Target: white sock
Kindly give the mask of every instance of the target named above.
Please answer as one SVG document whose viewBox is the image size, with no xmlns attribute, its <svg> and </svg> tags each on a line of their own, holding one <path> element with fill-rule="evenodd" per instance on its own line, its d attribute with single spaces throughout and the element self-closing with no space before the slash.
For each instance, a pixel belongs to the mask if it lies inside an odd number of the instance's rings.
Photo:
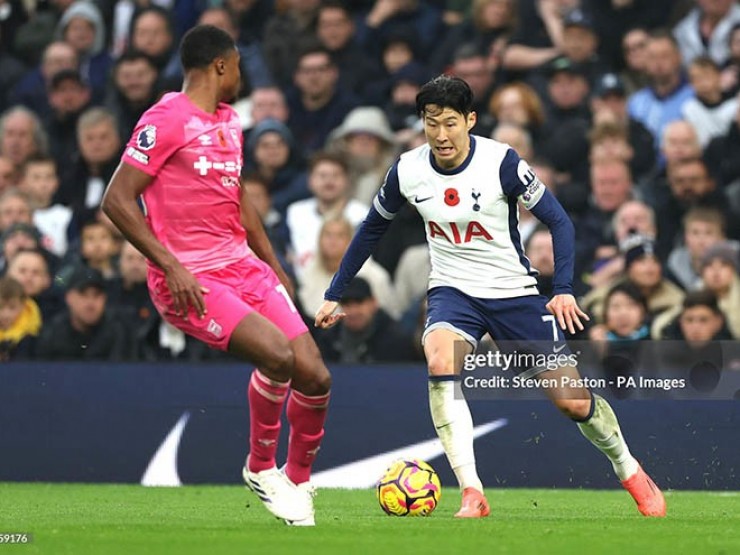
<svg viewBox="0 0 740 555">
<path fill-rule="evenodd" d="M 606 400 L 597 395 L 593 395 L 592 401 L 594 404 L 592 416 L 586 422 L 578 422 L 578 426 L 582 434 L 595 446 L 609 458 L 616 474 L 620 480 L 625 480 L 634 474 L 638 469 L 639 464 L 631 454 L 622 434 L 615 414 Z"/>
<path fill-rule="evenodd" d="M 429 396 L 430 410 L 437 434 L 444 448 L 449 462 L 462 489 L 471 487 L 483 492 L 483 487 L 476 470 L 473 443 L 473 423 L 468 405 L 462 394 L 459 380 L 443 380 L 429 379 Z"/>
</svg>

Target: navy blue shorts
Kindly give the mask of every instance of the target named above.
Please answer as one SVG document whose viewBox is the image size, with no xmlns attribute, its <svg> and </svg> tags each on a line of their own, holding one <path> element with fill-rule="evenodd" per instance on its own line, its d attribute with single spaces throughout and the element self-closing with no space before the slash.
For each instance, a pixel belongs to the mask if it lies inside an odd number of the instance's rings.
<svg viewBox="0 0 740 555">
<path fill-rule="evenodd" d="M 510 352 L 514 350 L 537 354 L 570 354 L 564 335 L 555 318 L 546 308 L 548 300 L 544 295 L 532 295 L 501 299 L 483 299 L 470 296 L 452 287 L 434 287 L 428 291 L 428 315 L 425 326 L 424 337 L 434 329 L 448 329 L 460 335 L 476 349 L 478 341 L 488 332 L 501 351 Z"/>
</svg>

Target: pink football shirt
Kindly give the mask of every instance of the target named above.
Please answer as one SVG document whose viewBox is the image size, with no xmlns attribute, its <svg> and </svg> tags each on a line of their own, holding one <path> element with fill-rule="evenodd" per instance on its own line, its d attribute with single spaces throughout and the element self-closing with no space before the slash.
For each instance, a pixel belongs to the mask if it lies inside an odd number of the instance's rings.
<svg viewBox="0 0 740 555">
<path fill-rule="evenodd" d="M 123 161 L 152 176 L 153 180 L 142 196 L 146 220 L 157 239 L 191 272 L 196 273 L 222 268 L 248 255 L 245 230 L 240 221 L 240 174 L 243 160 L 241 127 L 236 112 L 226 104 L 220 103 L 215 114 L 208 113 L 195 106 L 184 93 L 169 93 L 142 115 L 123 154 Z"/>
</svg>

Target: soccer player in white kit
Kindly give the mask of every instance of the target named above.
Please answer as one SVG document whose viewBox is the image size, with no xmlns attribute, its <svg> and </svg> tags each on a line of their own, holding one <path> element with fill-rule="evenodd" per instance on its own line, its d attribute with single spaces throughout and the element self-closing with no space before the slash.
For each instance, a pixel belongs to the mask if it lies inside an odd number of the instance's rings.
<svg viewBox="0 0 740 555">
<path fill-rule="evenodd" d="M 462 491 L 462 504 L 455 516 L 465 518 L 486 517 L 490 511 L 475 464 L 472 417 L 459 385 L 460 357 L 454 346 L 464 344 L 470 354 L 486 332 L 496 341 L 514 341 L 537 348 L 545 344 L 559 353 L 565 347 L 563 330 L 583 329 L 581 318 L 588 318 L 577 305 L 572 290 L 574 251 L 574 230 L 568 215 L 531 169 L 508 145 L 469 134 L 476 122 L 472 93 L 466 82 L 456 77 L 440 76 L 423 85 L 416 98 L 416 108 L 423 120 L 427 143 L 401 155 L 398 161 L 391 167 L 371 209 L 352 242 L 315 318 L 315 326 L 327 329 L 344 316 L 335 312 L 344 288 L 361 267 L 403 203 L 412 202 L 424 220 L 431 261 L 428 295 L 428 317 L 422 339 L 429 372 L 429 402 L 434 425 Z M 664 516 L 666 509 L 662 493 L 630 453 L 613 412 L 607 401 L 584 388 L 571 388 L 567 391 L 546 390 L 555 406 L 577 423 L 581 433 L 609 458 L 620 481 L 636 501 L 639 511 L 646 516 Z M 518 200 L 551 230 L 555 259 L 554 294 L 550 302 L 537 291 L 535 272 L 524 255 L 518 226 Z M 548 377 L 579 376 L 575 367 L 546 370 Z"/>
</svg>

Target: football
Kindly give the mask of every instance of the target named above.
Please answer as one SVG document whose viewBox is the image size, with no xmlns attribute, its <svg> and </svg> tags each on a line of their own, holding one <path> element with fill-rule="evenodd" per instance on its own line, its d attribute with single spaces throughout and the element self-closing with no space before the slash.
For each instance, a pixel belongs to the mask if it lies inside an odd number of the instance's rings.
<svg viewBox="0 0 740 555">
<path fill-rule="evenodd" d="M 427 516 L 433 512 L 439 501 L 441 494 L 441 483 L 438 475 L 430 465 L 418 459 L 394 461 L 379 480 L 376 490 L 378 501 L 381 507 L 388 515 L 401 516 Z"/>
</svg>

